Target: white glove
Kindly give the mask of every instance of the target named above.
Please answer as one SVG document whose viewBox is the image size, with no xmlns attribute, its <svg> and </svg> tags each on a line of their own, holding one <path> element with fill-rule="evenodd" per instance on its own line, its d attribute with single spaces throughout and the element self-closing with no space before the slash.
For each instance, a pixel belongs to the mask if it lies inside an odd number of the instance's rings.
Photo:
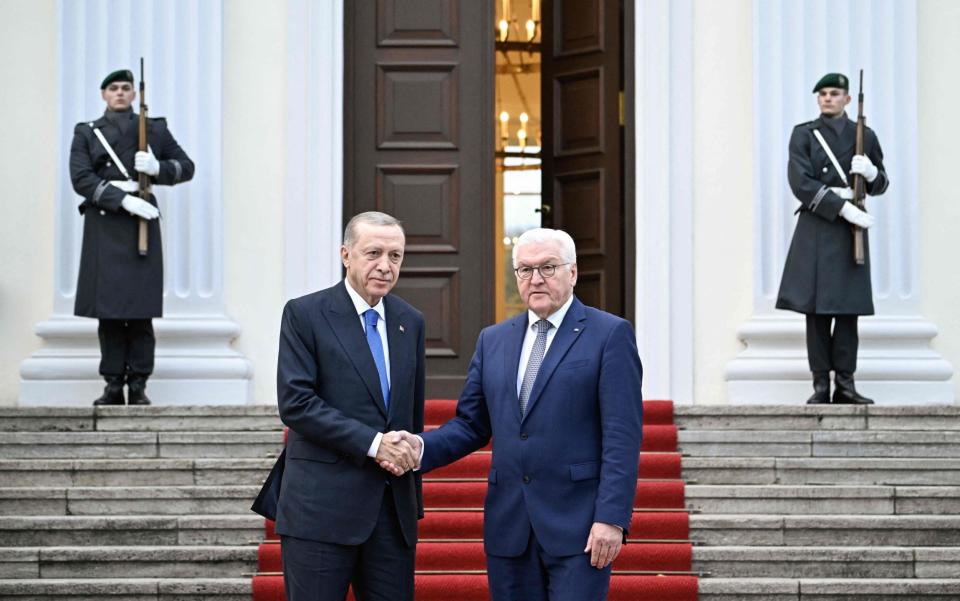
<svg viewBox="0 0 960 601">
<path fill-rule="evenodd" d="M 135 169 L 140 172 L 152 176 L 156 176 L 159 172 L 160 167 L 159 162 L 155 157 L 151 151 L 138 151 L 135 155 Z"/>
<path fill-rule="evenodd" d="M 848 187 L 830 187 L 830 190 L 844 200 L 852 200 L 854 195 L 852 189 Z"/>
<path fill-rule="evenodd" d="M 856 155 L 852 158 L 851 167 L 851 173 L 863 175 L 868 182 L 873 182 L 876 178 L 878 174 L 878 170 L 866 155 Z"/>
<path fill-rule="evenodd" d="M 840 211 L 840 216 L 852 224 L 856 225 L 864 229 L 868 229 L 875 223 L 875 218 L 871 215 L 861 210 L 849 202 L 845 202 Z"/>
<path fill-rule="evenodd" d="M 138 182 L 129 180 L 118 180 L 114 181 L 109 181 L 110 185 L 112 185 L 129 194 L 135 193 L 139 191 L 139 187 Z"/>
<path fill-rule="evenodd" d="M 151 204 L 138 197 L 126 195 L 122 201 L 122 207 L 132 214 L 146 220 L 151 220 L 159 217 L 159 210 Z"/>
</svg>

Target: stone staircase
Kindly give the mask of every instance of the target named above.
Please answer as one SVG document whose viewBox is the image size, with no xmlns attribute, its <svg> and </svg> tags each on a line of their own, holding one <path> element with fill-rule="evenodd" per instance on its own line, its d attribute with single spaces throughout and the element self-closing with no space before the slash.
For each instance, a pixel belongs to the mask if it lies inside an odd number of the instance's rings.
<svg viewBox="0 0 960 601">
<path fill-rule="evenodd" d="M 699 580 L 701 601 L 902 601 L 915 600 L 960 601 L 960 407 L 718 407 L 676 407 L 690 521 L 694 568 L 710 575 Z M 58 601 L 213 601 L 251 600 L 250 574 L 257 570 L 257 543 L 263 539 L 263 520 L 249 512 L 249 505 L 283 441 L 275 406 L 239 407 L 0 408 L 0 599 Z"/>
</svg>

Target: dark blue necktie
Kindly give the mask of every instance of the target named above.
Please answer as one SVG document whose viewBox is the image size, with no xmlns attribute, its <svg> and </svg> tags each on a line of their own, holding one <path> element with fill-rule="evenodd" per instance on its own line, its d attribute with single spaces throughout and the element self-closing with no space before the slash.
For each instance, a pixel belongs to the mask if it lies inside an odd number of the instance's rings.
<svg viewBox="0 0 960 601">
<path fill-rule="evenodd" d="M 366 329 L 366 338 L 378 371 L 381 389 L 384 401 L 384 405 L 385 409 L 389 410 L 389 384 L 387 376 L 385 357 L 381 338 L 377 329 L 377 325 L 379 318 L 379 314 L 373 309 L 368 309 L 364 314 Z"/>
</svg>

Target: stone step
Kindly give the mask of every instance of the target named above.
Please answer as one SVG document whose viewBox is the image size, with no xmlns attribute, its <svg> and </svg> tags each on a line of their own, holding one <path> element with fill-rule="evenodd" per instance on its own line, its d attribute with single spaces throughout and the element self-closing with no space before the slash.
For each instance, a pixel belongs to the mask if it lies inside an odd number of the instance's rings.
<svg viewBox="0 0 960 601">
<path fill-rule="evenodd" d="M 784 516 L 753 514 L 729 515 L 695 514 L 690 516 L 691 539 L 698 544 L 714 546 L 898 546 L 941 547 L 960 546 L 960 516 L 923 515 L 919 516 L 880 515 L 872 516 L 826 515 L 790 515 Z"/>
<path fill-rule="evenodd" d="M 282 447 L 282 433 L 278 431 L 252 432 L 231 432 L 216 431 L 208 432 L 0 432 L 0 457 L 7 459 L 120 459 L 151 458 L 195 458 L 199 457 L 224 458 L 261 458 L 278 455 Z"/>
<path fill-rule="evenodd" d="M 689 485 L 685 491 L 687 509 L 706 514 L 829 515 L 845 514 L 850 515 L 960 515 L 960 487 L 949 486 L 931 487 L 891 486 L 829 486 L 795 485 Z"/>
<path fill-rule="evenodd" d="M 127 516 L 0 516 L 0 540 L 5 547 L 77 546 L 182 545 L 190 546 L 217 545 L 245 545 L 262 540 L 264 536 L 264 519 L 252 513 L 233 515 L 203 515 L 185 516 L 163 515 Z"/>
<path fill-rule="evenodd" d="M 691 456 L 720 457 L 843 457 L 902 458 L 907 457 L 960 458 L 960 432 L 944 431 L 917 432 L 911 431 L 811 431 L 789 430 L 681 430 L 678 434 L 678 448 L 681 453 Z"/>
<path fill-rule="evenodd" d="M 241 406 L 210 406 L 88 407 L 0 407 L 0 431 L 70 431 L 75 432 L 100 431 L 252 431 L 283 430 L 275 405 L 245 405 Z"/>
<path fill-rule="evenodd" d="M 247 485 L 262 484 L 276 459 L 268 458 L 203 458 L 95 459 L 0 459 L 0 487 L 25 486 L 67 487 L 164 485 L 168 486 L 185 485 Z"/>
<path fill-rule="evenodd" d="M 145 486 L 139 487 L 17 488 L 0 488 L 0 515 L 17 516 L 61 515 L 85 515 L 92 516 L 115 515 L 176 515 L 247 514 L 260 486 L 183 486 L 177 487 Z"/>
<path fill-rule="evenodd" d="M 141 579 L 135 578 L 88 579 L 84 578 L 52 579 L 36 579 L 0 580 L 0 598 L 12 601 L 208 601 L 249 601 L 252 597 L 252 581 L 248 578 L 199 579 L 185 578 Z"/>
<path fill-rule="evenodd" d="M 742 578 L 711 578 L 699 579 L 699 601 L 921 601 L 957 601 L 960 588 L 960 579 L 850 579 L 846 578 L 830 579 Z"/>
<path fill-rule="evenodd" d="M 258 549 L 255 545 L 237 546 L 144 546 L 133 546 L 6 548 L 0 547 L 0 578 L 226 578 L 256 571 Z"/>
<path fill-rule="evenodd" d="M 714 577 L 759 578 L 941 578 L 957 576 L 956 562 L 960 557 L 959 549 L 866 546 L 862 547 L 771 547 L 767 546 L 749 547 L 732 546 L 718 547 L 694 547 L 693 552 L 693 569 L 710 573 Z"/>
<path fill-rule="evenodd" d="M 881 458 L 859 457 L 854 458 L 808 457 L 686 457 L 683 460 L 683 477 L 685 481 L 701 484 L 796 484 L 897 485 L 960 485 L 960 461 L 954 458 Z"/>
<path fill-rule="evenodd" d="M 831 406 L 782 405 L 752 406 L 676 405 L 674 409 L 675 421 L 680 428 L 694 430 L 909 430 L 960 431 L 960 406 Z"/>
<path fill-rule="evenodd" d="M 920 601 L 957 601 L 960 579 L 798 579 L 776 578 L 702 578 L 699 582 L 699 601 Z M 229 578 L 225 579 L 40 579 L 0 580 L 0 598 L 16 601 L 38 600 L 47 601 L 201 601 L 251 601 L 252 587 L 250 578 Z"/>
</svg>

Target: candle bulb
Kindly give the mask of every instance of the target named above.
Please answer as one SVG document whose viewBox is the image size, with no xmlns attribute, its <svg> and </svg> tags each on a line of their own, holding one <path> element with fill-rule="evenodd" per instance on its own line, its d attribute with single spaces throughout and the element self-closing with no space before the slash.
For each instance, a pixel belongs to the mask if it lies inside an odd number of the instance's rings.
<svg viewBox="0 0 960 601">
<path fill-rule="evenodd" d="M 521 128 L 525 128 L 527 122 L 528 122 L 529 118 L 526 112 L 521 112 L 520 116 L 519 114 L 519 119 L 521 123 Z"/>
<path fill-rule="evenodd" d="M 540 4 L 539 0 L 532 0 L 531 17 L 533 21 L 540 22 Z"/>
<path fill-rule="evenodd" d="M 525 146 L 527 134 L 525 130 L 521 128 L 517 133 L 517 135 L 520 146 L 522 150 Z"/>
<path fill-rule="evenodd" d="M 532 19 L 526 21 L 527 40 L 531 42 L 534 40 L 536 33 L 536 24 Z"/>
<path fill-rule="evenodd" d="M 509 121 L 509 113 L 505 111 L 502 111 L 499 116 L 501 128 L 501 137 L 505 142 L 509 137 L 508 123 Z"/>
<path fill-rule="evenodd" d="M 499 33 L 500 41 L 502 42 L 507 40 L 509 32 L 509 24 L 506 19 L 502 19 L 499 23 Z"/>
</svg>

